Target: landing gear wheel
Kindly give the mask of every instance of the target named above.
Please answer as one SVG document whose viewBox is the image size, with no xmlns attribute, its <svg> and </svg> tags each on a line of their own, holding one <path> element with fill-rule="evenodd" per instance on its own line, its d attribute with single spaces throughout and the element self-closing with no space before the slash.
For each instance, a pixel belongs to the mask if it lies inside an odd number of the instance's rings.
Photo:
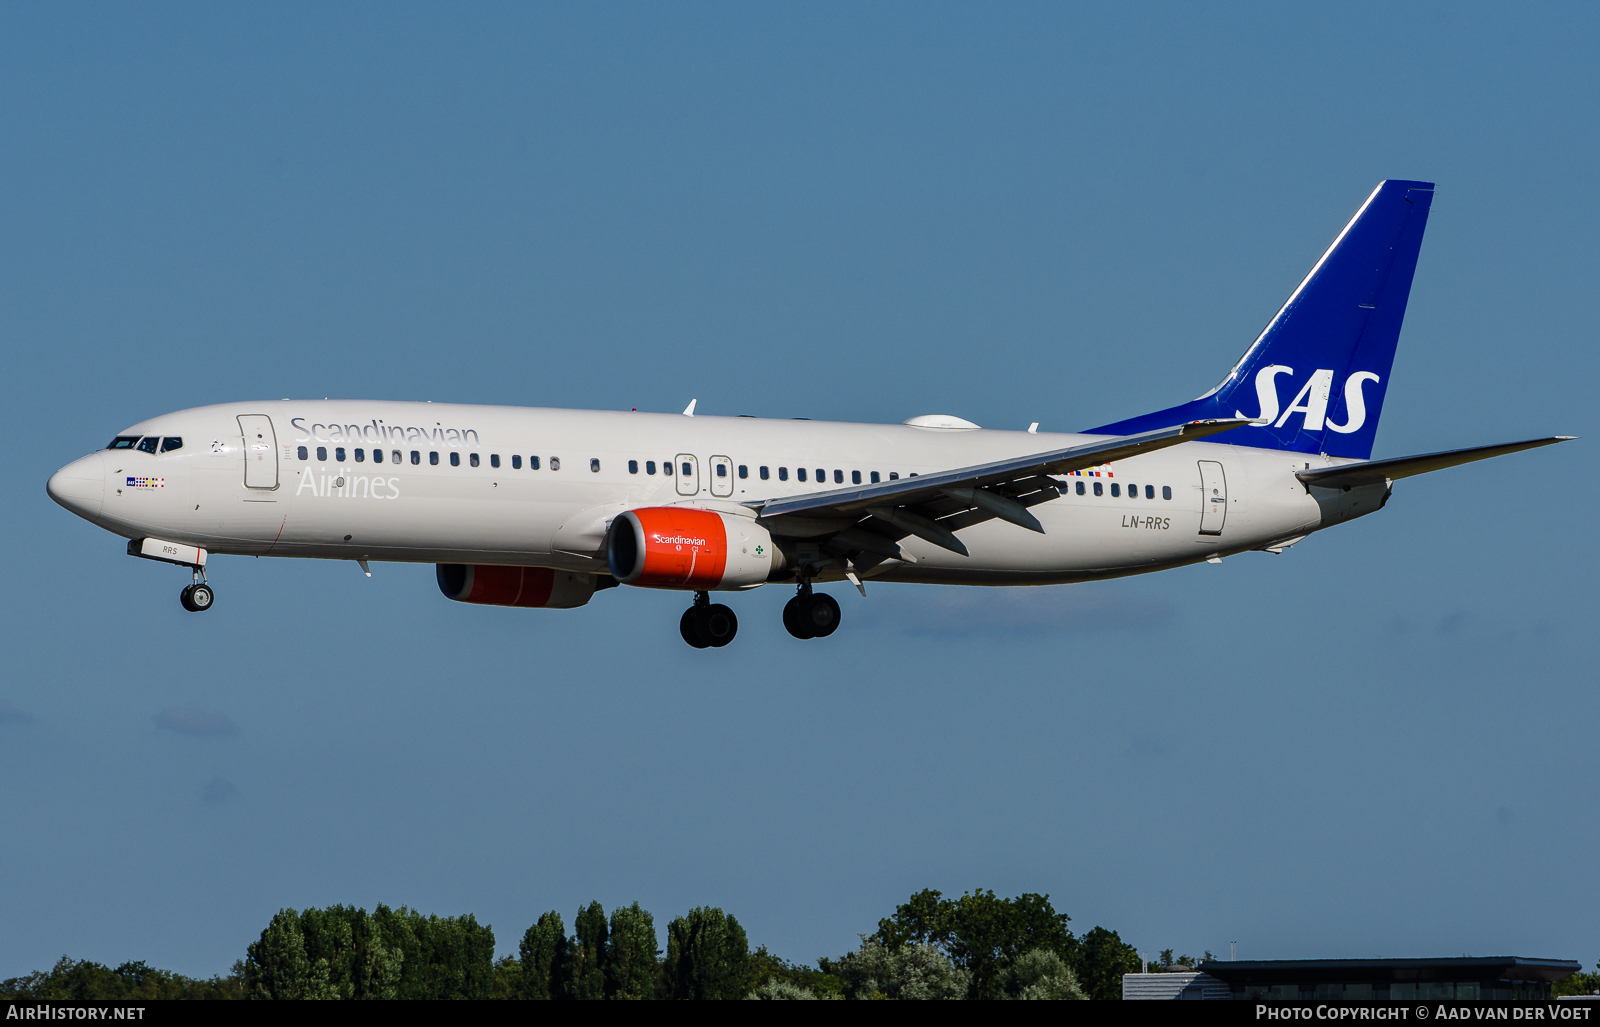
<svg viewBox="0 0 1600 1027">
<path fill-rule="evenodd" d="M 803 598 L 809 600 L 806 604 L 802 615 L 811 633 L 811 637 L 821 638 L 832 634 L 838 626 L 841 618 L 841 612 L 838 603 L 827 593 L 814 593 Z"/>
<path fill-rule="evenodd" d="M 815 636 L 802 613 L 810 596 L 796 595 L 788 601 L 784 608 L 782 618 L 785 629 L 794 637 L 798 639 L 809 639 Z"/>
<path fill-rule="evenodd" d="M 721 603 L 694 607 L 696 634 L 710 647 L 721 647 L 730 643 L 735 636 L 738 628 L 737 619 L 732 609 Z"/>
<path fill-rule="evenodd" d="M 207 584 L 202 582 L 187 586 L 180 592 L 180 602 L 184 609 L 190 612 L 203 612 L 211 608 L 214 603 L 214 594 Z"/>
<path fill-rule="evenodd" d="M 680 620 L 680 632 L 685 642 L 694 648 L 701 649 L 708 647 L 712 644 L 701 637 L 697 629 L 697 615 L 700 609 L 696 607 L 691 607 L 685 611 Z"/>
</svg>

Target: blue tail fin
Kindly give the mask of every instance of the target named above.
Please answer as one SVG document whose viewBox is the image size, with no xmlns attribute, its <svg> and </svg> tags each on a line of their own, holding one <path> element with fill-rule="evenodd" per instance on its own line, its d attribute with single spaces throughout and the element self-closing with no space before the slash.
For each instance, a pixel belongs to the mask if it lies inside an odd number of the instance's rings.
<svg viewBox="0 0 1600 1027">
<path fill-rule="evenodd" d="M 1218 435 L 1208 441 L 1364 459 L 1370 456 L 1434 189 L 1433 183 L 1391 180 L 1381 182 L 1221 384 L 1193 402 L 1088 430 L 1096 434 L 1128 435 L 1203 418 L 1250 417 L 1259 423 Z"/>
</svg>

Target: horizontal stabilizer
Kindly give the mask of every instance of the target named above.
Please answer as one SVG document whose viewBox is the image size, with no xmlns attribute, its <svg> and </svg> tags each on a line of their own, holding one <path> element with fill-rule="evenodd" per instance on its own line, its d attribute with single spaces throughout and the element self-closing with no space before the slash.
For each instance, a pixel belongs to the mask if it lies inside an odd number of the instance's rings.
<svg viewBox="0 0 1600 1027">
<path fill-rule="evenodd" d="M 1387 480 L 1402 478 L 1497 456 L 1571 440 L 1572 436 L 1558 436 L 1525 441 L 1381 460 L 1301 471 L 1296 473 L 1296 478 L 1309 485 L 1332 488 L 1346 488 L 1382 483 Z"/>
</svg>

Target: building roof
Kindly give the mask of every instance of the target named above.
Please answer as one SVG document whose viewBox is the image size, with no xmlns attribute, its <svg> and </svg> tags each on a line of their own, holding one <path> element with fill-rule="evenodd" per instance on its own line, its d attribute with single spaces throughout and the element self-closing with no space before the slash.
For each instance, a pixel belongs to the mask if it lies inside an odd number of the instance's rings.
<svg viewBox="0 0 1600 1027">
<path fill-rule="evenodd" d="M 1202 962 L 1196 969 L 1232 984 L 1331 981 L 1485 981 L 1504 980 L 1554 982 L 1583 969 L 1577 961 L 1504 956 L 1439 958 L 1212 961 Z"/>
</svg>

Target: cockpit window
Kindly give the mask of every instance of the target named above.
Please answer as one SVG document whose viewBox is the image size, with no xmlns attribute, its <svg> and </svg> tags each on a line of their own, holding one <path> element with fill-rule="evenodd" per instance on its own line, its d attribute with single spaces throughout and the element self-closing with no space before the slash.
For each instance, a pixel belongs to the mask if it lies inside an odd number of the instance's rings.
<svg viewBox="0 0 1600 1027">
<path fill-rule="evenodd" d="M 183 441 L 181 437 L 164 437 L 162 441 L 161 450 L 164 453 L 176 450 L 181 449 L 183 445 Z"/>
<path fill-rule="evenodd" d="M 139 440 L 139 436 L 119 436 L 114 438 L 106 448 L 111 450 L 126 449 L 132 449 Z"/>
<path fill-rule="evenodd" d="M 140 441 L 136 448 L 141 451 L 153 454 L 157 452 L 159 441 L 159 437 L 155 436 L 147 436 Z"/>
</svg>

